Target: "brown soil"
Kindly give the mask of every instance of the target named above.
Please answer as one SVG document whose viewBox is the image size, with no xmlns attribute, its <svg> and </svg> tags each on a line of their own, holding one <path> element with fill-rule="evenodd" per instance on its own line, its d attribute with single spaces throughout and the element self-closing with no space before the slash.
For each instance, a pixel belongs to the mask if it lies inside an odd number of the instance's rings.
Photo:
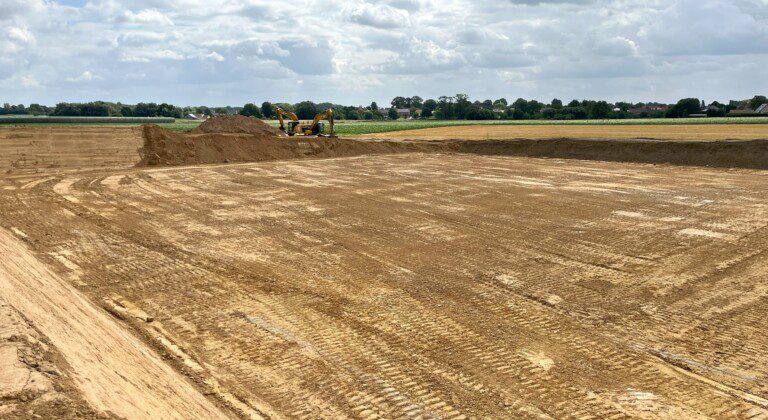
<svg viewBox="0 0 768 420">
<path fill-rule="evenodd" d="M 459 154 L 413 153 L 337 159 L 316 159 L 69 173 L 27 181 L 0 177 L 0 224 L 8 233 L 0 236 L 0 264 L 10 274 L 0 277 L 0 296 L 37 324 L 85 380 L 117 365 L 129 384 L 118 377 L 78 382 L 85 390 L 104 389 L 101 399 L 125 410 L 161 400 L 180 405 L 176 397 L 161 397 L 168 385 L 141 386 L 139 371 L 154 364 L 137 361 L 132 340 L 115 340 L 116 330 L 97 327 L 106 318 L 76 308 L 103 306 L 169 363 L 192 379 L 206 395 L 244 417 L 262 414 L 275 418 L 684 418 L 760 418 L 768 416 L 768 215 L 768 186 L 762 171 Z M 108 399 L 106 391 L 136 383 L 134 402 Z M 78 303 L 65 298 L 73 289 L 86 297 Z"/>
<path fill-rule="evenodd" d="M 624 140 L 596 139 L 556 139 L 540 140 L 521 139 L 517 140 L 483 140 L 469 141 L 459 140 L 447 142 L 456 146 L 460 152 L 484 155 L 500 155 L 592 160 L 623 162 L 662 163 L 679 165 L 763 169 L 768 169 L 768 140 L 734 141 L 712 141 L 708 142 L 694 141 Z"/>
<path fill-rule="evenodd" d="M 281 136 L 282 132 L 278 129 L 258 119 L 239 115 L 231 116 L 216 116 L 209 119 L 191 131 L 192 134 L 215 133 L 237 133 L 252 134 L 262 136 Z"/>
<path fill-rule="evenodd" d="M 223 133 L 179 134 L 155 126 L 143 127 L 76 127 L 0 128 L 0 175 L 27 177 L 37 174 L 53 174 L 73 171 L 126 168 L 133 166 L 182 165 L 322 157 L 336 157 L 420 151 L 457 152 L 490 155 L 505 155 L 633 162 L 682 164 L 686 165 L 755 168 L 768 168 L 767 142 L 763 141 L 708 141 L 688 140 L 668 141 L 605 139 L 442 140 L 438 141 L 418 140 L 414 141 L 276 137 L 270 134 Z M 623 127 L 608 127 L 603 135 L 619 134 Z M 410 131 L 416 139 L 420 130 Z"/>
<path fill-rule="evenodd" d="M 147 125 L 143 127 L 144 147 L 140 150 L 141 158 L 138 166 L 165 166 L 260 161 L 314 157 L 345 157 L 372 154 L 399 153 L 421 151 L 448 151 L 456 145 L 406 142 L 372 141 L 336 138 L 324 138 L 278 137 L 270 133 L 252 134 L 213 133 L 199 134 L 186 134 L 176 133 L 155 125 Z"/>
</svg>

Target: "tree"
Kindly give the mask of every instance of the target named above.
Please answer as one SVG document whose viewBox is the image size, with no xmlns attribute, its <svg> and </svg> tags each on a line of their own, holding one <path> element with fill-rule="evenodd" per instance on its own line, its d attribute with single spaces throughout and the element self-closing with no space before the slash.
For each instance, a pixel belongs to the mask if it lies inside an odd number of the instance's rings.
<svg viewBox="0 0 768 420">
<path fill-rule="evenodd" d="M 369 108 L 372 111 L 378 111 L 378 109 L 379 109 L 377 104 L 374 100 L 374 102 L 372 102 Z"/>
<path fill-rule="evenodd" d="M 573 100 L 566 106 L 571 107 L 577 107 L 581 106 L 581 103 L 577 100 Z"/>
<path fill-rule="evenodd" d="M 429 100 L 424 101 L 422 108 L 422 118 L 427 118 L 432 116 L 434 112 L 437 107 L 437 103 L 436 101 L 432 99 L 427 99 Z"/>
<path fill-rule="evenodd" d="M 422 98 L 418 96 L 414 96 L 410 98 L 409 103 L 410 101 L 409 106 L 412 108 L 419 109 L 423 107 L 423 102 L 424 102 Z"/>
<path fill-rule="evenodd" d="M 668 118 L 683 118 L 687 117 L 692 114 L 696 114 L 701 112 L 700 101 L 696 98 L 686 98 L 678 101 L 676 105 L 672 106 L 667 112 L 665 116 Z"/>
<path fill-rule="evenodd" d="M 34 104 L 30 104 L 30 105 L 27 109 L 29 113 L 36 116 L 41 115 L 46 115 L 51 111 L 48 107 L 33 103 Z"/>
<path fill-rule="evenodd" d="M 517 108 L 515 108 L 512 114 L 512 118 L 515 120 L 524 120 L 529 118 L 527 114 L 522 110 Z"/>
<path fill-rule="evenodd" d="M 488 120 L 495 119 L 495 115 L 492 110 L 486 108 L 480 107 L 474 105 L 470 105 L 466 111 L 465 118 L 469 120 Z"/>
<path fill-rule="evenodd" d="M 131 106 L 126 105 L 122 105 L 120 109 L 120 112 L 121 116 L 126 117 L 130 117 L 134 116 L 133 109 Z"/>
<path fill-rule="evenodd" d="M 756 109 L 761 105 L 767 103 L 768 103 L 768 98 L 766 98 L 766 96 L 759 95 L 752 98 L 749 105 L 751 109 L 755 110 Z"/>
<path fill-rule="evenodd" d="M 438 119 L 456 119 L 456 109 L 454 101 L 455 97 L 441 96 L 438 99 L 436 109 L 435 107 L 434 116 Z"/>
<path fill-rule="evenodd" d="M 623 112 L 627 112 L 628 110 L 629 109 L 633 107 L 633 105 L 632 103 L 624 102 L 616 102 L 615 105 L 618 108 Z"/>
<path fill-rule="evenodd" d="M 401 96 L 396 96 L 391 102 L 391 106 L 400 109 L 408 107 L 409 103 L 408 105 L 409 100 Z"/>
<path fill-rule="evenodd" d="M 353 106 L 342 106 L 339 108 L 339 115 L 343 117 L 344 119 L 349 120 L 358 120 L 360 117 L 358 108 Z"/>
<path fill-rule="evenodd" d="M 467 110 L 472 105 L 467 94 L 456 94 L 454 98 L 455 98 L 455 107 L 454 105 L 455 113 L 455 118 L 460 119 L 466 119 Z"/>
<path fill-rule="evenodd" d="M 603 119 L 608 118 L 613 108 L 605 101 L 598 101 L 593 103 L 588 107 L 589 117 L 592 119 Z"/>
<path fill-rule="evenodd" d="M 182 118 L 182 110 L 172 105 L 165 103 L 163 103 L 158 106 L 156 116 L 178 118 Z"/>
<path fill-rule="evenodd" d="M 251 117 L 260 118 L 264 117 L 259 107 L 252 103 L 249 103 L 244 105 L 242 109 L 239 113 L 241 115 Z"/>
<path fill-rule="evenodd" d="M 561 100 L 556 98 L 554 99 L 553 99 L 551 103 L 551 107 L 556 110 L 562 109 L 563 108 L 563 104 Z"/>
<path fill-rule="evenodd" d="M 707 107 L 706 111 L 707 117 L 722 117 L 726 116 L 727 112 L 727 107 L 723 104 L 715 101 Z"/>
<path fill-rule="evenodd" d="M 498 99 L 493 102 L 493 106 L 494 108 L 503 109 L 507 107 L 508 105 L 507 99 L 501 98 L 499 99 Z"/>
<path fill-rule="evenodd" d="M 157 104 L 153 103 L 138 103 L 134 108 L 133 115 L 137 117 L 157 117 L 158 108 Z"/>
<path fill-rule="evenodd" d="M 275 111 L 272 104 L 270 102 L 266 101 L 261 104 L 261 114 L 262 114 L 264 118 L 271 118 L 275 117 Z"/>
<path fill-rule="evenodd" d="M 389 109 L 388 114 L 388 118 L 392 120 L 397 120 L 399 116 L 396 108 L 394 106 L 390 108 Z"/>
<path fill-rule="evenodd" d="M 318 112 L 317 105 L 310 101 L 305 101 L 298 103 L 295 107 L 295 113 L 299 119 L 306 119 L 306 120 L 314 118 Z"/>
</svg>

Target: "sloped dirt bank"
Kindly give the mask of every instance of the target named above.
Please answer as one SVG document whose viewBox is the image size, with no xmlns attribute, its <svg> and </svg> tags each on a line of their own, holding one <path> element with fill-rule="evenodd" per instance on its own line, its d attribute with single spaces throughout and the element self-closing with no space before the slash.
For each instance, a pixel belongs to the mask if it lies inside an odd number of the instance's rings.
<svg viewBox="0 0 768 420">
<path fill-rule="evenodd" d="M 646 140 L 584 139 L 558 139 L 542 140 L 519 139 L 515 140 L 478 140 L 474 141 L 456 140 L 440 142 L 444 144 L 452 144 L 458 152 L 485 155 L 498 155 L 573 159 L 624 162 L 628 162 L 735 168 L 768 169 L 768 140 L 734 141 L 670 141 Z"/>
<path fill-rule="evenodd" d="M 231 116 L 216 116 L 209 119 L 190 132 L 194 134 L 215 133 L 239 133 L 260 135 L 277 136 L 282 135 L 281 131 L 277 128 L 270 125 L 258 119 L 239 115 L 233 115 Z"/>
<path fill-rule="evenodd" d="M 155 125 L 145 125 L 143 129 L 144 145 L 139 151 L 141 159 L 137 166 L 164 166 L 261 161 L 315 157 L 343 157 L 373 154 L 384 154 L 409 152 L 448 151 L 457 149 L 458 145 L 445 143 L 355 140 L 338 138 L 313 138 L 281 137 L 265 133 L 261 134 L 229 133 L 225 132 L 196 134 L 182 134 L 173 132 Z"/>
</svg>

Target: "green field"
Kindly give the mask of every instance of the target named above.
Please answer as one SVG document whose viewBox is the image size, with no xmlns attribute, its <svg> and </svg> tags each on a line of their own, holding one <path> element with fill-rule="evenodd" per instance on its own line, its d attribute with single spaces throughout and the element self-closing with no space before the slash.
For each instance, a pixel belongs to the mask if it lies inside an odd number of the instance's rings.
<svg viewBox="0 0 768 420">
<path fill-rule="evenodd" d="M 445 121 L 439 120 L 370 121 L 338 121 L 335 125 L 337 134 L 343 136 L 428 128 L 451 126 L 480 125 L 669 125 L 692 124 L 768 124 L 768 117 L 732 118 L 724 117 L 720 118 L 659 119 L 587 120 L 486 120 L 482 121 L 460 120 Z M 135 122 L 127 122 L 123 124 L 98 122 L 89 123 L 86 119 L 81 119 L 76 123 L 43 123 L 7 124 L 15 126 L 58 126 L 91 124 L 100 125 L 135 125 Z M 199 125 L 199 121 L 177 120 L 172 123 L 161 123 L 160 126 L 176 131 L 182 132 L 191 130 Z M 277 121 L 267 121 L 272 125 L 277 126 Z M 0 126 L 6 125 L 0 116 Z"/>
<path fill-rule="evenodd" d="M 768 117 L 754 117 L 752 118 L 703 118 L 681 119 L 636 119 L 614 120 L 486 120 L 479 121 L 463 120 L 442 121 L 438 120 L 373 121 L 340 121 L 335 124 L 336 133 L 341 136 L 347 136 L 407 130 L 452 126 L 481 125 L 657 125 L 690 124 L 768 124 Z M 188 131 L 200 124 L 195 121 L 179 121 L 173 124 L 159 124 L 164 127 L 176 131 Z M 272 125 L 277 126 L 277 122 L 268 122 Z M 326 133 L 328 128 L 326 123 Z"/>
</svg>

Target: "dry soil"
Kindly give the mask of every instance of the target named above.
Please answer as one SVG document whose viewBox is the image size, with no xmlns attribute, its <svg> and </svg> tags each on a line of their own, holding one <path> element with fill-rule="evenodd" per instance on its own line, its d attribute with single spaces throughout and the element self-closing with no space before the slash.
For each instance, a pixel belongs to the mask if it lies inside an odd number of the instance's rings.
<svg viewBox="0 0 768 420">
<path fill-rule="evenodd" d="M 73 389 L 70 399 L 95 413 L 110 410 L 130 416 L 150 403 L 194 417 L 357 418 L 393 417 L 490 418 L 765 418 L 768 411 L 768 203 L 765 171 L 432 152 L 175 167 L 134 168 L 119 159 L 94 158 L 94 166 L 75 168 L 62 159 L 59 167 L 12 167 L 0 179 L 0 236 L 3 248 L 0 295 L 61 357 L 49 356 Z M 134 391 L 120 397 L 124 385 L 109 385 L 112 366 L 122 366 Z M 18 391 L 0 402 L 0 413 L 28 409 Z M 0 141 L 0 150 L 10 154 L 17 143 Z M 78 360 L 84 350 L 94 352 L 93 359 Z"/>
<path fill-rule="evenodd" d="M 642 139 L 687 140 L 721 140 L 736 139 L 741 140 L 768 139 L 768 124 L 692 124 L 690 125 L 490 125 L 458 126 L 369 134 L 358 136 L 366 138 L 391 139 L 436 140 L 456 139 L 469 140 L 508 139 L 522 138 L 527 139 L 545 139 L 556 138 L 589 139 L 605 138 L 612 139 Z"/>
</svg>

